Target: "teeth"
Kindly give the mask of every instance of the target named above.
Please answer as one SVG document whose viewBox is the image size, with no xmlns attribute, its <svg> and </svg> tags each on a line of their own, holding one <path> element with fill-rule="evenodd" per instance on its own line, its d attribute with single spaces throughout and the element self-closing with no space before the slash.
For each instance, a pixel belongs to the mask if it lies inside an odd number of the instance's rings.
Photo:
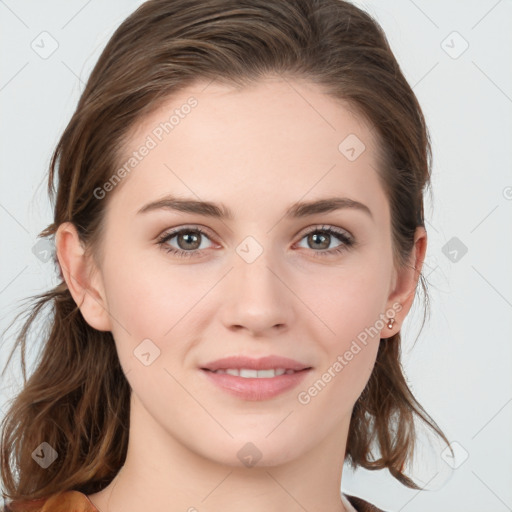
<svg viewBox="0 0 512 512">
<path fill-rule="evenodd" d="M 214 373 L 223 374 L 228 374 L 234 376 L 239 376 L 245 378 L 270 378 L 281 375 L 286 374 L 291 374 L 296 372 L 293 370 L 286 370 L 282 368 L 278 368 L 276 369 L 259 370 L 249 369 L 220 369 L 215 371 Z"/>
</svg>

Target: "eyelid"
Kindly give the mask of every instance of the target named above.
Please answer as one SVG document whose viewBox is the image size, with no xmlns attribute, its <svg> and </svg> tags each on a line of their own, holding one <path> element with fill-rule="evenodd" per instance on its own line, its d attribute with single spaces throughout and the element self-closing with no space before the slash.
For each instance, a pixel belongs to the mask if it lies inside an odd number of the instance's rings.
<svg viewBox="0 0 512 512">
<path fill-rule="evenodd" d="M 330 230 L 338 233 L 342 235 L 346 236 L 352 240 L 354 240 L 352 233 L 345 229 L 334 225 L 326 224 L 314 224 L 309 226 L 298 232 L 295 236 L 300 236 L 301 240 L 305 236 L 311 232 L 326 230 Z"/>
<path fill-rule="evenodd" d="M 189 230 L 192 231 L 198 231 L 205 235 L 207 235 L 210 240 L 217 238 L 213 231 L 205 226 L 198 224 L 185 224 L 173 228 L 169 228 L 161 232 L 155 239 L 160 240 L 168 236 L 175 236 L 183 231 Z"/>
</svg>

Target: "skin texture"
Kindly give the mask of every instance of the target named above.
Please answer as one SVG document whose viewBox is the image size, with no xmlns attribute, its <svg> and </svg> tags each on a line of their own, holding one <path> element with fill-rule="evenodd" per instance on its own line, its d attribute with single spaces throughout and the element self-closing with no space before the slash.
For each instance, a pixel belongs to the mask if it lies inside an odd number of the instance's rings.
<svg viewBox="0 0 512 512">
<path fill-rule="evenodd" d="M 399 272 L 393 267 L 389 205 L 377 175 L 376 142 L 370 128 L 341 103 L 324 94 L 316 85 L 296 80 L 268 78 L 241 90 L 214 83 L 198 83 L 173 96 L 164 106 L 140 122 L 129 143 L 127 159 L 165 119 L 192 96 L 199 103 L 159 142 L 144 159 L 110 192 L 101 257 L 97 263 L 86 258 L 72 223 L 61 224 L 57 234 L 57 254 L 68 286 L 86 321 L 94 328 L 112 332 L 123 369 L 132 388 L 129 445 L 126 463 L 110 486 L 89 498 L 102 512 L 161 511 L 264 511 L 345 510 L 340 499 L 340 484 L 351 411 L 372 372 L 380 337 L 374 335 L 308 404 L 300 403 L 296 395 L 312 386 L 349 348 L 363 330 L 377 324 L 382 339 L 396 334 L 410 308 L 426 250 L 426 231 L 419 227 L 409 267 Z M 227 394 L 209 382 L 197 367 L 209 361 L 238 353 L 256 357 L 274 354 L 293 358 L 314 367 L 299 386 L 267 401 L 247 401 Z M 190 213 L 162 210 L 136 215 L 141 206 L 168 194 L 224 204 L 233 211 L 234 220 L 221 220 Z M 366 204 L 374 217 L 352 208 L 295 219 L 284 218 L 285 209 L 297 201 L 309 201 L 332 196 L 347 197 Z M 165 242 L 168 247 L 197 252 L 195 257 L 179 258 L 157 244 L 158 236 L 182 226 L 206 230 L 196 243 L 179 235 Z M 344 243 L 332 235 L 322 244 L 305 235 L 326 225 L 349 233 L 358 243 L 336 255 L 317 256 Z M 350 134 L 355 134 L 367 148 L 352 162 L 337 147 Z M 133 352 L 147 338 L 161 351 L 159 357 L 146 367 Z M 250 235 L 261 247 L 262 253 L 249 264 L 236 249 Z M 250 441 L 262 454 L 254 467 L 245 467 L 236 453 Z M 377 320 L 394 306 L 400 305 L 392 329 Z"/>
</svg>

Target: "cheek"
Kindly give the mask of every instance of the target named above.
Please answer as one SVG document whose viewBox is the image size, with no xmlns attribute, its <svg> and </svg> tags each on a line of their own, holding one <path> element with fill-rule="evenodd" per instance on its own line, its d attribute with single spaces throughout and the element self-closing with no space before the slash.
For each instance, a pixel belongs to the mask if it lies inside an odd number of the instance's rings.
<svg viewBox="0 0 512 512">
<path fill-rule="evenodd" d="M 113 337 L 117 340 L 120 354 L 128 355 L 145 339 L 150 339 L 163 351 L 165 347 L 165 340 L 178 338 L 175 333 L 187 331 L 191 319 L 196 317 L 201 308 L 201 301 L 219 278 L 205 271 L 204 278 L 198 279 L 197 266 L 177 265 L 172 268 L 165 265 L 165 254 L 160 255 L 160 264 L 154 258 L 146 262 L 143 255 L 134 253 L 127 257 L 119 258 L 112 252 L 112 256 L 104 264 L 104 280 L 109 312 L 111 316 Z M 173 340 L 173 349 L 179 350 L 179 345 Z M 118 248 L 118 254 L 123 252 Z"/>
<path fill-rule="evenodd" d="M 319 350 L 323 351 L 322 366 L 314 376 L 315 383 L 310 380 L 307 385 L 313 385 L 320 391 L 325 384 L 326 392 L 322 391 L 326 406 L 333 398 L 341 404 L 352 405 L 364 388 L 372 372 L 380 341 L 381 331 L 386 328 L 381 314 L 385 311 L 387 276 L 384 268 L 377 265 L 371 269 L 348 267 L 333 277 L 332 272 L 324 274 L 318 273 L 312 281 L 309 277 L 299 293 L 302 299 L 315 314 L 312 321 L 307 323 L 308 338 L 316 340 Z"/>
<path fill-rule="evenodd" d="M 313 280 L 310 276 L 305 276 L 296 286 L 297 294 L 313 313 L 309 318 L 316 319 L 313 323 L 316 330 L 322 329 L 322 339 L 329 340 L 329 346 L 340 350 L 352 339 L 369 330 L 368 338 L 378 341 L 379 337 L 375 330 L 381 331 L 383 324 L 380 314 L 384 312 L 388 291 L 388 273 L 382 266 L 347 266 L 334 273 L 332 268 L 316 272 Z"/>
</svg>

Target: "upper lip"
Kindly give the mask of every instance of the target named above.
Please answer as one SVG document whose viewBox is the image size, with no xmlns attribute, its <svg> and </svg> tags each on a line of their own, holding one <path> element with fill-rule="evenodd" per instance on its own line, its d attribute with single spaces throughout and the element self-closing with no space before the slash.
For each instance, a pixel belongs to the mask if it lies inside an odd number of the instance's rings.
<svg viewBox="0 0 512 512">
<path fill-rule="evenodd" d="M 216 360 L 201 366 L 201 369 L 204 369 L 214 371 L 220 369 L 248 369 L 261 370 L 282 368 L 286 370 L 289 369 L 298 371 L 311 368 L 311 367 L 296 360 L 275 355 L 272 355 L 255 359 L 241 355 L 237 355 Z"/>
</svg>

